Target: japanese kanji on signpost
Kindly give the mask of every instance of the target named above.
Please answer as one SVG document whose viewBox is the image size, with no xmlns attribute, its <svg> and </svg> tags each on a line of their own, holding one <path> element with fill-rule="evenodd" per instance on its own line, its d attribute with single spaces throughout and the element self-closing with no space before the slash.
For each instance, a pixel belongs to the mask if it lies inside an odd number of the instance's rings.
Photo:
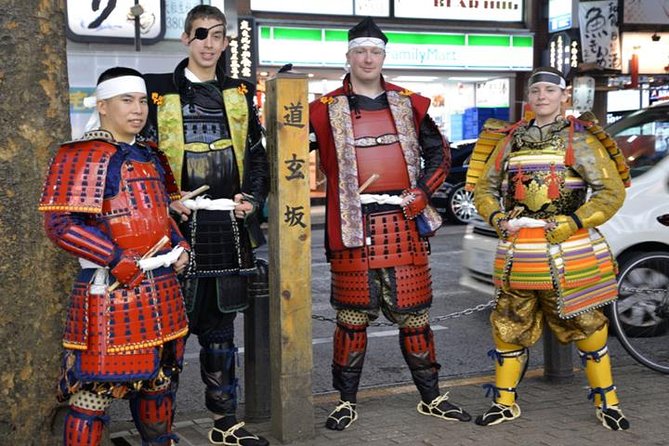
<svg viewBox="0 0 669 446">
<path fill-rule="evenodd" d="M 270 297 L 270 326 L 272 425 L 272 434 L 283 442 L 312 438 L 314 434 L 314 423 L 312 402 L 311 373 L 313 362 L 312 352 L 311 293 L 311 231 L 309 191 L 307 77 L 290 73 L 281 73 L 267 82 L 266 125 L 268 133 L 267 144 L 272 173 L 269 201 Z"/>
</svg>

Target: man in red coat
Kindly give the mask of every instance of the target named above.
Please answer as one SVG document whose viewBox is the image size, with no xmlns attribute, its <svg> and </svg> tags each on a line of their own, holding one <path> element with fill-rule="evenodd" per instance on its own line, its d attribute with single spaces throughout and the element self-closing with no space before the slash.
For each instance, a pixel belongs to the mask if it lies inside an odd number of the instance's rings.
<svg viewBox="0 0 669 446">
<path fill-rule="evenodd" d="M 444 182 L 450 163 L 450 152 L 437 126 L 427 114 L 430 100 L 384 81 L 381 73 L 388 39 L 369 16 L 349 31 L 349 49 L 346 56 L 350 70 L 341 87 L 310 104 L 310 121 L 323 170 L 327 176 L 326 253 L 331 266 L 332 282 L 331 302 L 337 313 L 332 370 L 334 387 L 340 392 L 340 401 L 326 421 L 326 428 L 343 431 L 357 419 L 356 399 L 367 343 L 366 327 L 383 312 L 388 320 L 398 324 L 400 347 L 421 397 L 417 409 L 420 413 L 449 420 L 470 421 L 469 414 L 447 401 L 449 396 L 440 394 L 433 334 L 429 324 L 429 310 L 432 300 L 432 284 L 428 260 L 428 237 L 441 226 L 441 218 L 428 203 L 429 196 Z"/>
</svg>

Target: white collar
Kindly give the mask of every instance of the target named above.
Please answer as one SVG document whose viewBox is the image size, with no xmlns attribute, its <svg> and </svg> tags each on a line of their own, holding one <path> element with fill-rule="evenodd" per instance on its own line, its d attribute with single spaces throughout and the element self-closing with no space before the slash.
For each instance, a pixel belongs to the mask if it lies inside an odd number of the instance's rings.
<svg viewBox="0 0 669 446">
<path fill-rule="evenodd" d="M 206 82 L 199 79 L 191 70 L 186 67 L 184 70 L 184 74 L 186 78 L 187 79 L 191 82 L 196 83 L 201 83 Z M 217 80 L 217 77 L 215 75 L 214 80 Z"/>
</svg>

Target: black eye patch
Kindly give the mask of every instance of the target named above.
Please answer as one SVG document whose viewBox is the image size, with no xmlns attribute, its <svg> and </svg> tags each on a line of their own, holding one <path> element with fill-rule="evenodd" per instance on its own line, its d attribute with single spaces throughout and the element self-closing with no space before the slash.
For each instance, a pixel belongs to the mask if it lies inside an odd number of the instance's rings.
<svg viewBox="0 0 669 446">
<path fill-rule="evenodd" d="M 204 40 L 206 39 L 208 35 L 209 29 L 201 27 L 196 29 L 194 35 L 194 39 L 200 40 Z"/>
<path fill-rule="evenodd" d="M 208 35 L 210 30 L 217 27 L 222 27 L 225 25 L 221 23 L 212 26 L 208 28 L 200 27 L 196 29 L 194 33 L 194 38 L 190 39 L 189 43 L 196 39 L 199 40 L 204 40 L 206 39 Z"/>
</svg>

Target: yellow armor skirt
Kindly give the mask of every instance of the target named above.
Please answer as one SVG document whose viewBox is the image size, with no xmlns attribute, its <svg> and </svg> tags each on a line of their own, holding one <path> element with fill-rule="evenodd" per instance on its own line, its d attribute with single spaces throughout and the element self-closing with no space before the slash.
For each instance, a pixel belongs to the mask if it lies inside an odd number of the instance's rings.
<svg viewBox="0 0 669 446">
<path fill-rule="evenodd" d="M 607 304 L 617 297 L 617 286 L 616 279 L 617 265 L 603 236 L 595 229 L 581 229 L 560 245 L 547 243 L 543 228 L 523 228 L 507 240 L 500 240 L 495 260 L 494 274 L 497 302 L 490 320 L 497 336 L 505 342 L 526 346 L 534 344 L 541 335 L 544 318 L 558 340 L 564 343 L 584 339 L 607 324 L 607 319 L 597 307 Z"/>
</svg>

